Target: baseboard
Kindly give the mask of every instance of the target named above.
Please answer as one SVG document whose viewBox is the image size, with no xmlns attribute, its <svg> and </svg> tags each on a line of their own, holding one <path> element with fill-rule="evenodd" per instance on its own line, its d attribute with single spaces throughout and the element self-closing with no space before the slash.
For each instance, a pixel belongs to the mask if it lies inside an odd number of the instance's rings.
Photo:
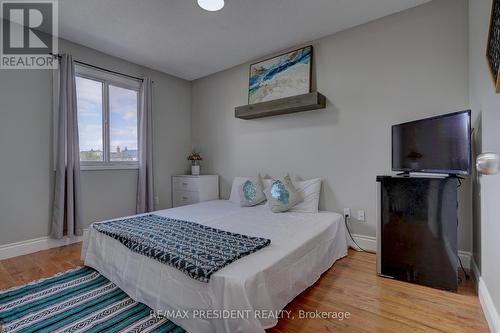
<svg viewBox="0 0 500 333">
<path fill-rule="evenodd" d="M 498 312 L 493 301 L 485 283 L 482 277 L 479 277 L 478 288 L 479 299 L 485 316 L 488 323 L 490 329 L 492 333 L 500 333 L 500 317 Z"/>
<path fill-rule="evenodd" d="M 80 236 L 76 237 L 66 237 L 62 239 L 53 239 L 49 237 L 42 237 L 34 239 L 13 243 L 2 245 L 0 245 L 0 260 L 11 258 L 53 248 L 71 244 L 82 241 L 83 237 Z"/>
<path fill-rule="evenodd" d="M 376 252 L 377 248 L 377 242 L 376 237 L 370 236 L 361 235 L 357 234 L 353 234 L 352 236 L 359 247 L 370 252 Z"/>
</svg>

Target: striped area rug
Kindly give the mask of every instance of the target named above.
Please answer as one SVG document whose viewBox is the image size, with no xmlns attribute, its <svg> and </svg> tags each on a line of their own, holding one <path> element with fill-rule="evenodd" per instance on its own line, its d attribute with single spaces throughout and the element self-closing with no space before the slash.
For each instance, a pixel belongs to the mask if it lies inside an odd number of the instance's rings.
<svg viewBox="0 0 500 333">
<path fill-rule="evenodd" d="M 151 315 L 151 309 L 145 305 L 134 301 L 118 287 L 96 271 L 86 266 L 45 279 L 0 293 L 0 333 L 29 332 L 104 332 L 108 333 L 117 332 L 166 332 L 179 333 L 185 331 L 167 319 L 161 319 Z"/>
</svg>

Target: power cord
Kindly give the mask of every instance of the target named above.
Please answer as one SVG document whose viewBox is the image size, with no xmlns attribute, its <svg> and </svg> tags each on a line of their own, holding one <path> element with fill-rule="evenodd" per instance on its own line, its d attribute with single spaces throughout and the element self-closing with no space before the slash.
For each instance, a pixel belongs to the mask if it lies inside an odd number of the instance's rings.
<svg viewBox="0 0 500 333">
<path fill-rule="evenodd" d="M 469 273 L 468 275 L 465 269 L 459 256 L 457 256 L 458 259 L 462 270 L 465 276 L 465 279 L 468 280 L 470 279 Z M 459 276 L 459 281 L 461 284 L 462 280 Z"/>
<path fill-rule="evenodd" d="M 344 215 L 344 219 L 347 230 L 350 237 L 356 246 L 363 252 L 368 252 L 360 246 L 359 245 L 355 240 L 353 237 L 348 224 L 349 219 L 349 215 Z"/>
</svg>

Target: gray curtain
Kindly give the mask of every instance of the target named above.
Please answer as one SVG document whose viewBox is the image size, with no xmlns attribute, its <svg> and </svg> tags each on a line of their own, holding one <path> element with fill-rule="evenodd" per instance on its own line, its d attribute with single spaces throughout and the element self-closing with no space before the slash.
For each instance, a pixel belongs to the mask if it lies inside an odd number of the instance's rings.
<svg viewBox="0 0 500 333">
<path fill-rule="evenodd" d="M 52 222 L 51 227 L 51 236 L 55 238 L 59 239 L 66 235 L 70 237 L 75 236 L 83 235 L 82 220 L 82 213 L 80 179 L 79 143 L 78 134 L 77 101 L 74 64 L 71 55 L 63 54 L 61 60 L 59 70 L 59 100 L 57 149 L 56 172 Z"/>
<path fill-rule="evenodd" d="M 137 205 L 136 210 L 138 214 L 154 211 L 154 199 L 153 176 L 153 133 L 152 110 L 152 82 L 150 78 L 145 78 L 142 85 L 141 92 L 141 105 L 139 123 L 139 135 L 138 139 L 139 153 L 139 170 L 137 194 Z"/>
</svg>

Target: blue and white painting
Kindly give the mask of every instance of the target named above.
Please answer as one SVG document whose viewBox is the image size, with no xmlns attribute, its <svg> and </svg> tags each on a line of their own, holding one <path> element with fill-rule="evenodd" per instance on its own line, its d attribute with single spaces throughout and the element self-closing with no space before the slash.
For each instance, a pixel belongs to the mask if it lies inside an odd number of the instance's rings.
<svg viewBox="0 0 500 333">
<path fill-rule="evenodd" d="M 251 65 L 250 69 L 249 90 L 249 104 L 257 103 L 308 93 L 310 92 L 310 80 L 312 53 L 312 45 L 307 47 L 297 50 Z"/>
</svg>

